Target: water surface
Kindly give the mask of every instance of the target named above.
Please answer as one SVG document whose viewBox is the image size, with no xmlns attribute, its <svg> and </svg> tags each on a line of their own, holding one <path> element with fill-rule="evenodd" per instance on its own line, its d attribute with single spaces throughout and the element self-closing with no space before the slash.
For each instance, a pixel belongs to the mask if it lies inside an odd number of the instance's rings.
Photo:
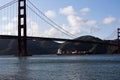
<svg viewBox="0 0 120 80">
<path fill-rule="evenodd" d="M 23 58 L 19 58 L 10 56 L 1 56 L 0 59 L 0 80 L 120 80 L 120 55 L 93 55 L 75 56 L 66 56 L 48 55 L 44 55 L 40 56 L 35 56 Z"/>
</svg>

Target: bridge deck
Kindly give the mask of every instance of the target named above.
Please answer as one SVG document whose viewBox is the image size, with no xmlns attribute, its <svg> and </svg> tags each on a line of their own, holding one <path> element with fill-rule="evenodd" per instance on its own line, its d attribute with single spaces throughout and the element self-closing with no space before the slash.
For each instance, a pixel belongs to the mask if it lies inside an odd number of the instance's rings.
<svg viewBox="0 0 120 80">
<path fill-rule="evenodd" d="M 30 40 L 39 40 L 52 41 L 62 41 L 75 42 L 87 43 L 100 44 L 105 45 L 109 45 L 118 46 L 118 44 L 114 43 L 110 43 L 107 41 L 90 41 L 86 40 L 85 42 L 85 40 L 81 40 L 69 39 L 55 38 L 39 37 L 37 37 L 27 36 L 27 39 Z M 18 36 L 14 35 L 0 35 L 0 39 L 18 39 Z"/>
</svg>

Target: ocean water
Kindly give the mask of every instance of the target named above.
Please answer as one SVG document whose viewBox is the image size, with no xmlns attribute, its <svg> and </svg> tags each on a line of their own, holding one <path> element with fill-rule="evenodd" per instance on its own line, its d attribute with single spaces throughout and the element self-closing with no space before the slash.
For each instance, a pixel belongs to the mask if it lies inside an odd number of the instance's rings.
<svg viewBox="0 0 120 80">
<path fill-rule="evenodd" d="M 45 55 L 37 56 L 37 55 L 35 56 L 19 58 L 12 56 L 0 56 L 0 80 L 120 80 L 120 55 L 85 55 L 79 56 L 81 55 L 71 56 L 67 56 L 49 55 Z"/>
</svg>

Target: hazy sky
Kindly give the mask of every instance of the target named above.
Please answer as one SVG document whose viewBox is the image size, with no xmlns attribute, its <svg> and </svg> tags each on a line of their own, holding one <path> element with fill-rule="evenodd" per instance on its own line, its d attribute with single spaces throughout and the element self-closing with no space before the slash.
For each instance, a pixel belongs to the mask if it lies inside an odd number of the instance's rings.
<svg viewBox="0 0 120 80">
<path fill-rule="evenodd" d="M 66 30 L 70 33 L 76 35 L 77 37 L 85 35 L 92 35 L 100 38 L 105 39 L 108 37 L 112 37 L 113 33 L 114 35 L 114 39 L 117 32 L 115 32 L 120 25 L 120 9 L 119 11 L 120 5 L 120 0 L 28 0 L 30 1 L 38 8 L 48 17 L 54 21 L 60 26 Z M 38 19 L 38 16 L 32 15 L 34 13 L 31 13 L 32 17 L 29 16 L 30 14 L 29 10 L 27 13 L 28 17 L 28 35 L 41 36 L 54 37 L 71 38 L 71 37 L 65 35 L 60 33 L 59 31 L 55 29 L 51 26 L 49 25 L 45 25 L 48 24 L 43 21 Z M 12 0 L 1 0 L 0 5 L 6 4 L 8 2 Z M 9 28 L 11 26 L 10 22 L 9 24 Z M 7 16 L 2 16 L 1 18 L 5 17 Z M 4 25 L 8 25 L 7 23 Z M 30 5 L 29 2 L 28 5 Z M 29 25 L 31 24 L 32 26 Z M 12 25 L 14 25 L 13 23 Z M 15 20 L 15 17 L 14 18 Z"/>
</svg>

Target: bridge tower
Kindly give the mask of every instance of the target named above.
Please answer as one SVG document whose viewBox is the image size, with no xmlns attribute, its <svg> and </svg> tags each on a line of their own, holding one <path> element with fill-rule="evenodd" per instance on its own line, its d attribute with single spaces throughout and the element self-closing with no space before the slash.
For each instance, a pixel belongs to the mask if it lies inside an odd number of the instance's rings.
<svg viewBox="0 0 120 80">
<path fill-rule="evenodd" d="M 27 56 L 28 55 L 27 52 L 27 41 L 26 37 L 27 35 L 26 22 L 26 0 L 18 0 L 18 56 Z"/>
<path fill-rule="evenodd" d="M 118 28 L 118 53 L 120 53 L 120 28 Z"/>
</svg>

